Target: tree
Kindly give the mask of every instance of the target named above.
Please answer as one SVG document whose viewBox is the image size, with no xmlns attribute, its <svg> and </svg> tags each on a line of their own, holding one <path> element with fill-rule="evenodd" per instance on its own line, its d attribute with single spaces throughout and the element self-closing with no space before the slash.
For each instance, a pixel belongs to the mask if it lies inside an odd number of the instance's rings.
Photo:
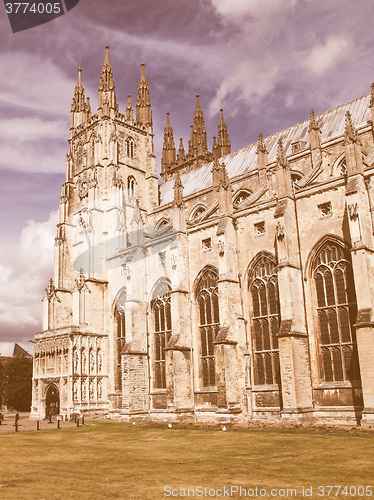
<svg viewBox="0 0 374 500">
<path fill-rule="evenodd" d="M 14 409 L 18 411 L 30 411 L 32 395 L 32 380 L 33 360 L 25 357 L 18 357 L 12 359 L 4 368 L 6 376 L 6 384 L 5 397 L 8 409 Z"/>
<path fill-rule="evenodd" d="M 1 413 L 2 406 L 6 404 L 5 398 L 6 380 L 5 367 L 0 362 L 0 411 Z"/>
</svg>

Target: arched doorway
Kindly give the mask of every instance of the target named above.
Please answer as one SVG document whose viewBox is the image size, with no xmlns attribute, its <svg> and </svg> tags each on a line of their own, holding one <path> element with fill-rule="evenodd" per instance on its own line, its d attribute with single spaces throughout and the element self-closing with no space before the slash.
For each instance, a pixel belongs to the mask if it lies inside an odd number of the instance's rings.
<svg viewBox="0 0 374 500">
<path fill-rule="evenodd" d="M 49 415 L 55 415 L 59 414 L 60 400 L 58 387 L 54 384 L 52 384 L 47 388 L 46 397 L 46 416 Z"/>
</svg>

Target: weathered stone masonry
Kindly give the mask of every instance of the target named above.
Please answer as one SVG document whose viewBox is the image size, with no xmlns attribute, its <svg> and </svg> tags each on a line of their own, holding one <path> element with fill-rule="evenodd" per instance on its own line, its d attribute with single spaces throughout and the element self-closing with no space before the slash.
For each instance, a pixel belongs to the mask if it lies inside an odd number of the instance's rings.
<svg viewBox="0 0 374 500">
<path fill-rule="evenodd" d="M 159 187 L 153 145 L 153 125 L 148 83 L 142 63 L 134 118 L 130 94 L 123 115 L 119 110 L 107 46 L 99 85 L 97 114 L 92 114 L 89 98 L 85 97 L 80 68 L 71 109 L 70 137 L 56 238 L 54 276 L 47 285 L 44 301 L 43 331 L 36 333 L 32 415 L 43 417 L 53 399 L 61 414 L 96 412 L 129 419 L 187 420 L 206 422 L 292 421 L 374 424 L 374 255 L 373 250 L 374 92 L 317 116 L 311 111 L 310 119 L 273 135 L 232 153 L 222 109 L 217 135 L 209 152 L 203 113 L 198 95 L 187 148 L 180 139 L 177 152 L 169 112 L 166 121 Z"/>
</svg>

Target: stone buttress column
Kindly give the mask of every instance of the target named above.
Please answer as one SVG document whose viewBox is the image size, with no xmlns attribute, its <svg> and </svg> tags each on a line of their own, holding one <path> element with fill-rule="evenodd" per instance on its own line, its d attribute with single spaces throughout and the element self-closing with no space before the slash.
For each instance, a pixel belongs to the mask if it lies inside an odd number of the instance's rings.
<svg viewBox="0 0 374 500">
<path fill-rule="evenodd" d="M 188 271 L 187 232 L 183 201 L 183 187 L 179 175 L 176 175 L 174 187 L 173 220 L 173 230 L 171 246 L 171 273 L 172 277 L 171 304 L 172 335 L 165 349 L 167 398 L 167 408 L 178 413 L 193 412 L 193 393 L 191 371 L 191 351 L 189 335 L 191 329 L 190 305 L 188 287 Z"/>
<path fill-rule="evenodd" d="M 278 277 L 279 299 L 281 323 L 278 334 L 281 382 L 283 407 L 282 412 L 282 418 L 299 421 L 303 415 L 312 411 L 312 389 L 309 356 L 309 349 L 304 307 L 302 275 L 299 249 L 296 207 L 292 190 L 291 171 L 283 147 L 281 139 L 278 145 L 276 176 L 276 185 L 278 200 L 274 216 L 276 220 L 276 245 L 278 257 Z"/>
<path fill-rule="evenodd" d="M 239 343 L 245 344 L 244 322 L 242 317 L 240 295 L 240 287 L 238 273 L 236 237 L 232 214 L 233 210 L 232 203 L 232 191 L 224 163 L 213 175 L 218 181 L 218 193 L 220 218 L 216 232 L 217 236 L 219 271 L 218 291 L 219 295 L 219 311 L 220 327 L 214 342 L 216 381 L 218 392 L 217 398 L 218 412 L 241 413 L 245 407 L 245 384 L 244 361 L 239 350 Z M 216 159 L 215 170 L 219 165 Z"/>
<path fill-rule="evenodd" d="M 374 425 L 374 294 L 374 260 L 373 235 L 368 196 L 364 180 L 364 169 L 361 150 L 361 143 L 352 122 L 349 112 L 347 112 L 345 134 L 345 150 L 347 173 L 348 178 L 345 191 L 348 221 L 352 246 L 351 255 L 354 278 L 358 312 L 355 326 L 362 387 L 364 405 L 361 425 Z"/>
</svg>

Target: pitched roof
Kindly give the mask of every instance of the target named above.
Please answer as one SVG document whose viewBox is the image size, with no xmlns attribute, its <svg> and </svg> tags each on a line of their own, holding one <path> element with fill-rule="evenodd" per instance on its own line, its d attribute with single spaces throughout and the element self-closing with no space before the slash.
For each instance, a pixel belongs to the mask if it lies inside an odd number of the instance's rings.
<svg viewBox="0 0 374 500">
<path fill-rule="evenodd" d="M 345 122 L 345 114 L 348 110 L 352 116 L 353 125 L 357 128 L 364 126 L 371 118 L 369 106 L 371 96 L 368 94 L 316 116 L 316 120 L 322 130 L 321 141 L 325 142 L 344 134 Z M 287 155 L 291 155 L 291 143 L 302 141 L 309 144 L 309 119 L 263 139 L 269 154 L 269 163 L 276 161 L 278 139 L 282 138 L 284 149 Z M 220 159 L 220 161 L 225 163 L 229 179 L 247 172 L 257 169 L 257 141 Z M 181 173 L 180 177 L 184 188 L 183 195 L 187 196 L 212 186 L 212 173 L 213 161 L 198 168 L 185 173 Z M 160 204 L 164 205 L 173 201 L 173 194 L 174 178 L 160 185 Z"/>
</svg>

